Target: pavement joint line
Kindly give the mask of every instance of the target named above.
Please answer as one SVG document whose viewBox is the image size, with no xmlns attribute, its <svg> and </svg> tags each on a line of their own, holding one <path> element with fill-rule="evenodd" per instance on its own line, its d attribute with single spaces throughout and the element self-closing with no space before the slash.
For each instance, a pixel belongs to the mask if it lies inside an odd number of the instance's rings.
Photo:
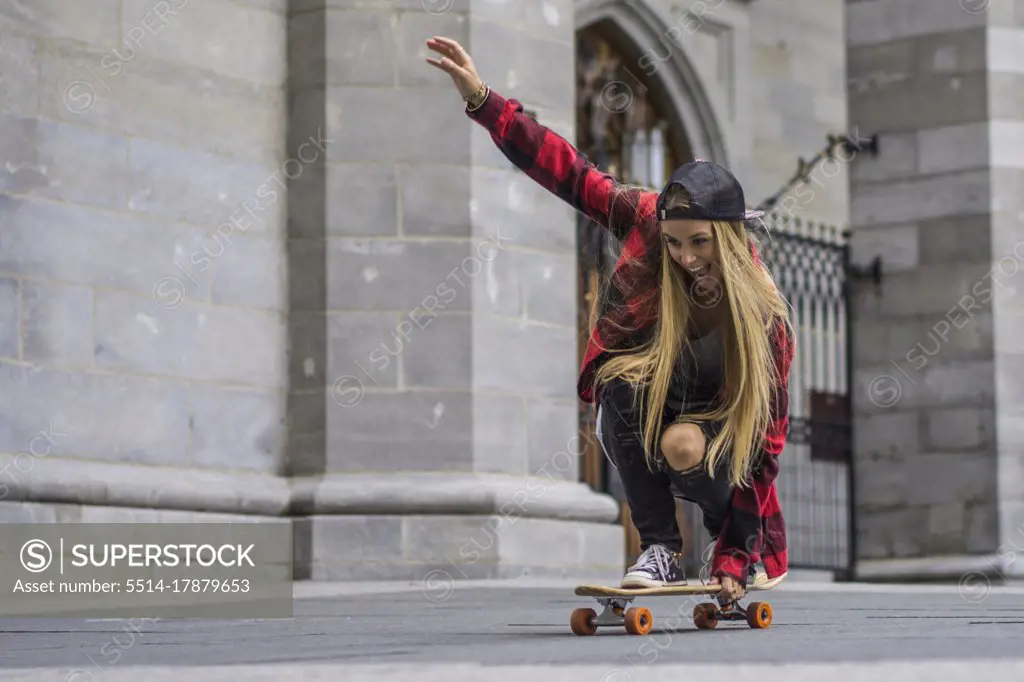
<svg viewBox="0 0 1024 682">
<path fill-rule="evenodd" d="M 960 588 L 957 584 L 871 583 L 829 583 L 817 581 L 793 581 L 784 583 L 767 593 L 792 592 L 834 593 L 941 594 L 959 594 Z M 421 581 L 348 581 L 344 582 L 297 582 L 293 587 L 293 599 L 300 600 L 337 596 L 415 592 L 437 595 L 438 589 L 430 589 Z M 446 591 L 489 589 L 518 590 L 545 590 L 554 589 L 565 590 L 570 594 L 579 584 L 615 584 L 592 579 L 522 579 L 458 580 L 448 583 Z M 994 585 L 989 588 L 992 595 L 1024 595 L 1024 585 Z"/>
</svg>

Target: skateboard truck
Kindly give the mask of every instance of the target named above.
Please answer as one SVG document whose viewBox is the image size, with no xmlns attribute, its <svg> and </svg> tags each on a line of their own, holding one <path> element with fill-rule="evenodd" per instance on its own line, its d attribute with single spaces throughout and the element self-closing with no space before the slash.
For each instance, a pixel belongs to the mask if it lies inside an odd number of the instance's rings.
<svg viewBox="0 0 1024 682">
<path fill-rule="evenodd" d="M 596 634 L 597 628 L 607 626 L 624 627 L 629 634 L 644 635 L 649 633 L 653 623 L 651 612 L 645 607 L 628 607 L 635 597 L 596 597 L 597 601 L 604 607 L 599 615 L 593 609 L 587 608 L 576 609 L 571 614 L 570 625 L 573 632 L 578 635 L 591 635 Z"/>
</svg>

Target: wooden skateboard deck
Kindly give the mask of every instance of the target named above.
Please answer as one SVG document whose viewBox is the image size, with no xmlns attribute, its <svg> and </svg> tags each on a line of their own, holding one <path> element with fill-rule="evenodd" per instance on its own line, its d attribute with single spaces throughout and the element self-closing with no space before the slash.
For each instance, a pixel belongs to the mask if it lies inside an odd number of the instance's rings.
<svg viewBox="0 0 1024 682">
<path fill-rule="evenodd" d="M 698 595 L 716 595 L 722 590 L 720 585 L 693 584 L 684 586 L 623 588 L 603 585 L 584 584 L 577 587 L 574 592 L 577 596 L 595 597 L 605 608 L 599 616 L 594 609 L 582 608 L 573 611 L 570 618 L 571 630 L 578 635 L 594 635 L 599 627 L 610 626 L 624 627 L 630 634 L 645 635 L 649 633 L 654 621 L 650 612 L 646 607 L 627 607 L 636 597 Z M 771 606 L 766 602 L 751 602 L 745 607 L 739 605 L 737 601 L 725 601 L 719 598 L 718 603 L 708 602 L 696 604 L 693 613 L 694 624 L 699 629 L 714 629 L 720 621 L 746 621 L 750 628 L 763 629 L 770 627 L 772 616 Z M 769 580 L 763 575 L 746 587 L 745 593 L 770 590 L 786 579 L 785 574 Z"/>
</svg>

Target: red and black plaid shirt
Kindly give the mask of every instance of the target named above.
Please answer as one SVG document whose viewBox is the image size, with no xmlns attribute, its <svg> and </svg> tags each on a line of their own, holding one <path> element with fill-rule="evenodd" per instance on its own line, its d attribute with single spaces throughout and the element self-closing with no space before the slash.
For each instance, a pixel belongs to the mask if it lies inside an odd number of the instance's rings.
<svg viewBox="0 0 1024 682">
<path fill-rule="evenodd" d="M 593 387 L 593 374 L 606 355 L 605 349 L 624 348 L 637 341 L 637 334 L 650 329 L 657 316 L 660 291 L 661 234 L 655 217 L 656 191 L 622 187 L 609 175 L 599 170 L 563 138 L 526 115 L 520 102 L 502 97 L 492 90 L 482 108 L 466 114 L 486 129 L 500 150 L 510 162 L 546 189 L 609 230 L 622 244 L 621 255 L 600 302 L 600 317 L 591 333 L 578 381 L 578 397 L 589 403 L 599 399 Z M 736 488 L 730 512 L 720 535 L 712 565 L 712 576 L 727 575 L 746 585 L 748 565 L 760 559 L 771 579 L 786 572 L 788 563 L 785 527 L 775 483 L 778 471 L 778 460 L 788 435 L 788 376 L 795 349 L 789 327 L 781 321 L 772 331 L 776 367 L 780 381 L 775 390 L 771 408 L 772 420 L 764 436 L 761 455 L 751 477 L 751 487 Z M 760 262 L 752 241 L 754 259 Z"/>
</svg>

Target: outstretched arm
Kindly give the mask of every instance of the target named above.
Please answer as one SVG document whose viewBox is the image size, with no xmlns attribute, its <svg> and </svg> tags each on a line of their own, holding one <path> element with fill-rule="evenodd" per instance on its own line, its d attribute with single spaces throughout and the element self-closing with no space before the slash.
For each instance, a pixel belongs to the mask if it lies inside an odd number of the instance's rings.
<svg viewBox="0 0 1024 682">
<path fill-rule="evenodd" d="M 472 101 L 483 85 L 468 54 L 456 41 L 439 37 L 427 41 L 427 46 L 445 56 L 440 59 L 426 59 L 430 63 L 447 72 L 468 104 L 467 115 L 486 129 L 496 145 L 510 162 L 547 190 L 611 231 L 622 241 L 639 218 L 642 191 L 624 188 L 610 175 L 596 168 L 568 141 L 525 114 L 522 104 L 514 99 L 507 99 L 492 90 L 486 92 L 482 104 Z"/>
</svg>

